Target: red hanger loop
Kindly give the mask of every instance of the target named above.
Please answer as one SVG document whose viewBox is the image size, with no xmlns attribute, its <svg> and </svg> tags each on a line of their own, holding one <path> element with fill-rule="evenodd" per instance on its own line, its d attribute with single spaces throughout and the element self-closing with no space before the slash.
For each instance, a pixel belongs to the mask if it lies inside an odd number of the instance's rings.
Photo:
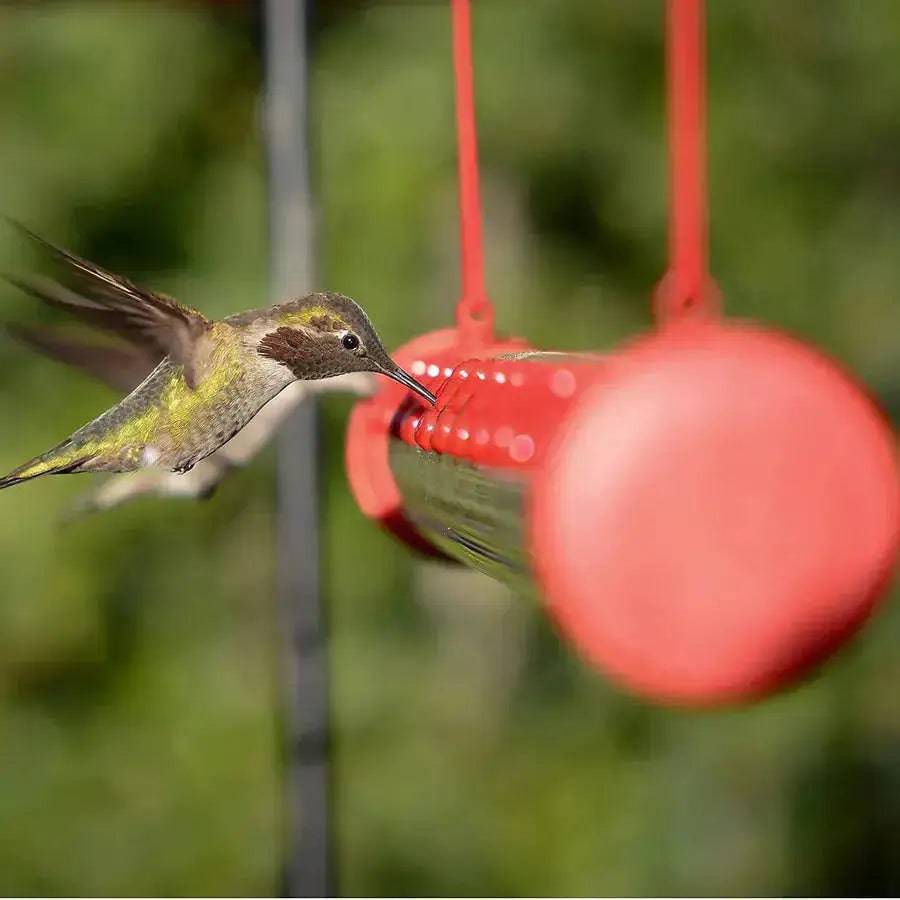
<svg viewBox="0 0 900 900">
<path fill-rule="evenodd" d="M 453 55 L 456 91 L 456 109 L 461 246 L 461 296 L 457 306 L 457 324 L 464 342 L 482 343 L 493 339 L 494 311 L 485 289 L 475 114 L 471 41 L 470 0 L 451 0 L 453 28 Z"/>
<path fill-rule="evenodd" d="M 655 291 L 654 303 L 657 319 L 662 323 L 689 316 L 716 317 L 720 307 L 720 292 L 709 274 L 707 261 L 708 239 L 706 180 L 705 95 L 705 29 L 703 0 L 667 0 L 666 21 L 668 131 L 669 155 L 669 268 Z"/>
</svg>

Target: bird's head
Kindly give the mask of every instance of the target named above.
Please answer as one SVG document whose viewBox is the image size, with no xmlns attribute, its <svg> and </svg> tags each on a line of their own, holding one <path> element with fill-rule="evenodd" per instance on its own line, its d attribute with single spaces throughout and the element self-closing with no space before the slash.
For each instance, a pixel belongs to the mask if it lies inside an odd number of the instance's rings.
<svg viewBox="0 0 900 900">
<path fill-rule="evenodd" d="M 387 353 L 364 311 L 350 298 L 337 293 L 320 292 L 273 307 L 257 347 L 259 354 L 288 368 L 297 379 L 308 380 L 320 379 L 352 372 L 373 372 L 383 374 L 402 384 L 434 405 L 435 396 L 395 363 Z"/>
</svg>

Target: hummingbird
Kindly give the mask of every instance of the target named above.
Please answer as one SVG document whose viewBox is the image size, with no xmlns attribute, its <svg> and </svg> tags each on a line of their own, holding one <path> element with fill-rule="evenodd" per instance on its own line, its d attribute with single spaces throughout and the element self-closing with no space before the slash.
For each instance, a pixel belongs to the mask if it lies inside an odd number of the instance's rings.
<svg viewBox="0 0 900 900">
<path fill-rule="evenodd" d="M 128 370 L 146 372 L 148 357 L 156 362 L 150 373 L 121 400 L 55 446 L 0 478 L 0 490 L 43 475 L 85 472 L 128 472 L 151 466 L 183 474 L 222 446 L 253 419 L 263 406 L 296 380 L 318 380 L 353 372 L 375 372 L 395 380 L 432 405 L 436 397 L 390 358 L 363 309 L 349 297 L 333 292 L 319 292 L 214 320 L 164 294 L 147 290 L 43 239 L 23 226 L 16 226 L 66 268 L 78 290 L 49 279 L 6 277 L 10 283 L 53 306 L 64 308 L 90 325 L 112 332 L 128 342 L 124 347 L 107 347 L 92 365 L 98 370 L 107 362 L 128 381 Z M 54 348 L 63 355 L 67 348 L 61 344 Z"/>
</svg>

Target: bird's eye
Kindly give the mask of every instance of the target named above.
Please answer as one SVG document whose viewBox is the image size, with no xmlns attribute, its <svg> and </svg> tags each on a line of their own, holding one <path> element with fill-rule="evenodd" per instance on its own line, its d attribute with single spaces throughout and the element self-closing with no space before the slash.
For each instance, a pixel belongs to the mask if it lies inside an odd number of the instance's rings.
<svg viewBox="0 0 900 900">
<path fill-rule="evenodd" d="M 359 346 L 360 342 L 358 337 L 352 333 L 346 333 L 341 340 L 342 347 L 347 350 L 350 351 L 356 350 Z"/>
</svg>

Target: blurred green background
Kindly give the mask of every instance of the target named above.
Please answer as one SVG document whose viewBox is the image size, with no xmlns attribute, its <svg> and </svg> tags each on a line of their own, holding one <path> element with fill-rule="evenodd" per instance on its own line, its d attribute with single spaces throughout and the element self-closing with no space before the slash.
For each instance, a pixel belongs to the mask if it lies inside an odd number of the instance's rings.
<svg viewBox="0 0 900 900">
<path fill-rule="evenodd" d="M 900 612 L 894 602 L 836 659 L 801 687 L 750 708 L 701 714 L 655 708 L 628 697 L 574 659 L 537 608 L 481 576 L 418 561 L 361 517 L 349 495 L 342 468 L 342 435 L 350 401 L 335 397 L 323 405 L 324 565 L 332 637 L 336 850 L 340 888 L 347 894 L 888 894 L 900 892 Z M 272 450 L 201 504 L 151 500 L 65 526 L 60 519 L 91 476 L 45 480 L 0 495 L 0 892 L 7 894 L 260 894 L 279 890 L 281 806 L 276 615 L 273 601 L 274 485 Z M 0 6 L 0 206 L 58 243 L 217 315 L 259 305 L 266 298 L 265 177 L 259 125 L 261 72 L 254 10 L 241 4 L 48 2 Z M 900 404 L 900 18 L 895 0 L 731 0 L 710 5 L 710 138 L 713 265 L 733 313 L 765 320 L 816 341 L 859 372 L 890 407 Z M 656 0 L 477 0 L 475 46 L 490 289 L 503 327 L 550 349 L 607 348 L 649 323 L 648 294 L 664 263 L 665 195 L 661 71 L 661 3 Z M 458 286 L 448 12 L 444 2 L 322 2 L 316 22 L 313 91 L 314 166 L 321 217 L 320 286 L 349 293 L 366 304 L 389 346 L 449 321 Z M 60 439 L 114 399 L 105 389 L 5 340 L 0 345 L 0 469 L 6 470 Z M 8 289 L 0 294 L 2 319 L 32 321 L 52 315 Z M 18 259 L 6 232 L 0 250 L 5 268 Z"/>
</svg>

